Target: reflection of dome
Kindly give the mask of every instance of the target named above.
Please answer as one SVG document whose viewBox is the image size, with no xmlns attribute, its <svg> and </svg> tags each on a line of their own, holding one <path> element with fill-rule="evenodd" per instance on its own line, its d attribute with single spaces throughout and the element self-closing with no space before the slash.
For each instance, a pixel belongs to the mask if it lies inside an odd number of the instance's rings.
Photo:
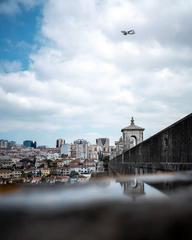
<svg viewBox="0 0 192 240">
<path fill-rule="evenodd" d="M 135 195 L 140 196 L 138 195 L 143 195 L 145 194 L 144 189 L 144 183 L 140 181 L 137 180 L 137 179 L 133 179 L 126 182 L 123 182 L 124 194 L 129 196 L 133 196 Z"/>
</svg>

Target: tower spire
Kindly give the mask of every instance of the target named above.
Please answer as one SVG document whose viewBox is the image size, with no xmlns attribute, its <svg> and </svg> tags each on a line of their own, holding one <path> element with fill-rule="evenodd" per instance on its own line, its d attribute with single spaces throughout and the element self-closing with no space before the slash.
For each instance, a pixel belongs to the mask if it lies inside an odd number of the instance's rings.
<svg viewBox="0 0 192 240">
<path fill-rule="evenodd" d="M 131 121 L 131 125 L 134 125 L 134 118 L 132 116 Z"/>
</svg>

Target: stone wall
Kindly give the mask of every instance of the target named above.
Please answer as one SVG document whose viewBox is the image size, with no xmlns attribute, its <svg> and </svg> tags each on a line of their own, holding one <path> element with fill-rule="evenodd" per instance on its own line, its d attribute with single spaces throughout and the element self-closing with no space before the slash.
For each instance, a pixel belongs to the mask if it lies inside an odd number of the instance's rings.
<svg viewBox="0 0 192 240">
<path fill-rule="evenodd" d="M 192 170 L 192 114 L 189 115 L 144 141 L 133 148 L 125 152 L 114 159 L 111 160 L 109 166 L 112 171 L 118 173 L 149 173 L 159 171 L 167 171 Z"/>
</svg>

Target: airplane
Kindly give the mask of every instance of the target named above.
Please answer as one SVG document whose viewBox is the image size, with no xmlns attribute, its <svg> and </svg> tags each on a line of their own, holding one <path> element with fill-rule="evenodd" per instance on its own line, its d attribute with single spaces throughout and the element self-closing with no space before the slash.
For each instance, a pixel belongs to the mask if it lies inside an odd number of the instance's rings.
<svg viewBox="0 0 192 240">
<path fill-rule="evenodd" d="M 131 30 L 125 31 L 124 30 L 120 32 L 124 35 L 129 35 L 127 34 L 131 35 L 135 34 L 135 32 L 132 28 Z"/>
</svg>

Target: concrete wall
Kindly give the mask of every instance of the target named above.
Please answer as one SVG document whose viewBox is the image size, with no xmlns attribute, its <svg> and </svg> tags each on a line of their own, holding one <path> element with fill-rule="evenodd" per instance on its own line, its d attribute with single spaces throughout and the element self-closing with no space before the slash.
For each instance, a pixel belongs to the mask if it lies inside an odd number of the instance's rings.
<svg viewBox="0 0 192 240">
<path fill-rule="evenodd" d="M 133 148 L 127 151 L 122 155 L 120 155 L 116 158 L 111 160 L 109 165 L 112 171 L 122 173 L 149 173 L 159 171 L 169 171 L 188 170 L 192 170 L 192 114 L 189 115 L 158 133 L 139 144 Z"/>
</svg>

